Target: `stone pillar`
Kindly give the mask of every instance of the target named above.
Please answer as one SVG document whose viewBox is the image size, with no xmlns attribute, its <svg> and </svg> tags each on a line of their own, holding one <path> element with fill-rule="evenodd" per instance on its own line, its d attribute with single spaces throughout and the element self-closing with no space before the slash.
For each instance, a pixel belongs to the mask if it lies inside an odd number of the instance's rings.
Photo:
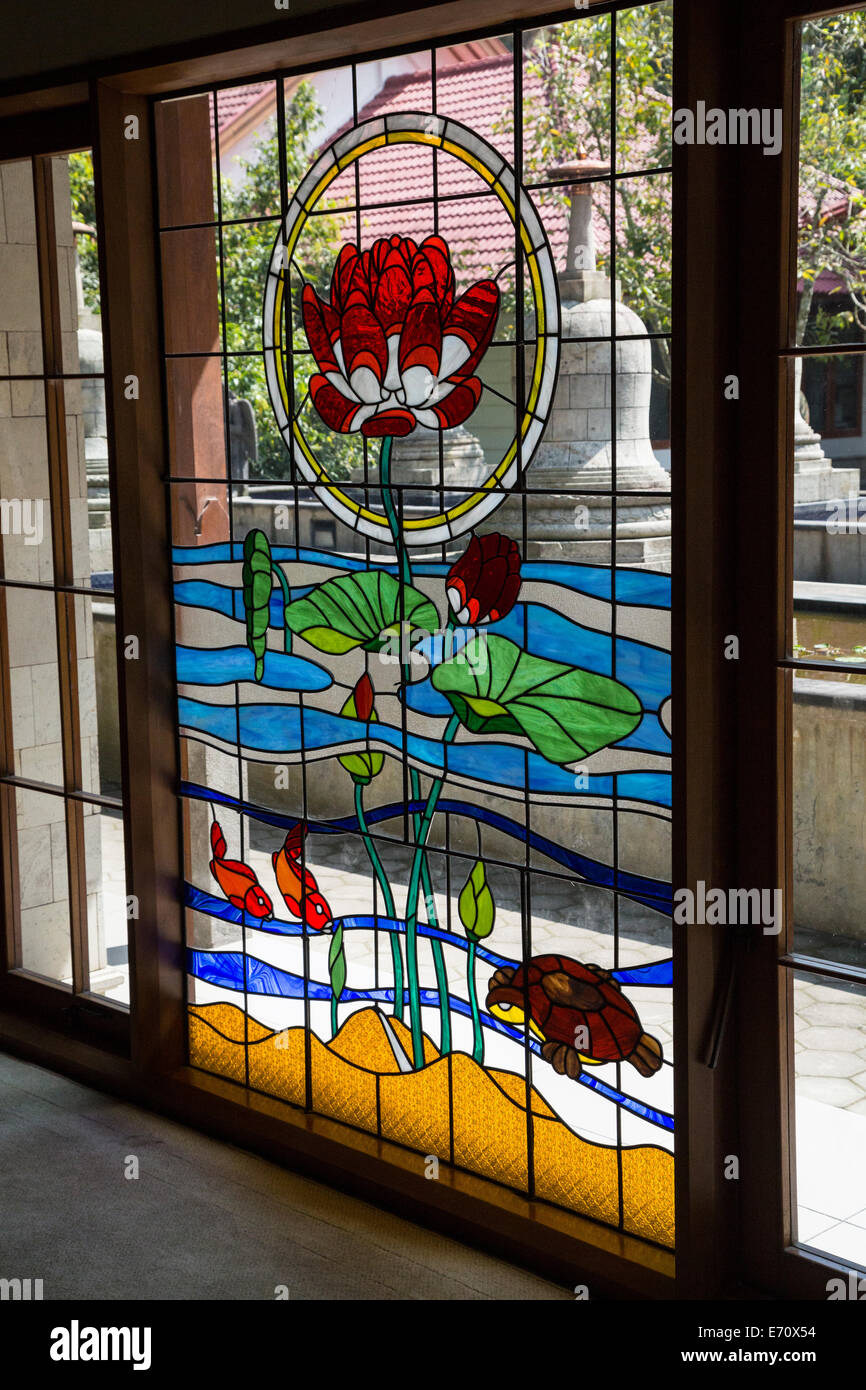
<svg viewBox="0 0 866 1390">
<path fill-rule="evenodd" d="M 611 282 L 596 269 L 591 199 L 592 184 L 586 180 L 610 167 L 601 161 L 582 159 L 578 164 L 549 171 L 551 177 L 581 177 L 570 187 L 571 209 L 566 267 L 559 277 L 562 317 L 562 340 L 558 383 L 546 432 L 527 477 L 530 558 L 556 558 L 610 565 L 615 522 L 610 499 L 596 494 L 613 487 L 615 453 L 615 487 L 657 495 L 617 498 L 615 527 L 617 564 L 666 570 L 671 566 L 670 478 L 653 454 L 649 433 L 649 410 L 652 379 L 651 346 L 640 318 L 611 293 Z M 612 440 L 611 420 L 615 421 L 616 441 Z M 609 341 L 612 331 L 616 333 L 615 350 Z"/>
</svg>

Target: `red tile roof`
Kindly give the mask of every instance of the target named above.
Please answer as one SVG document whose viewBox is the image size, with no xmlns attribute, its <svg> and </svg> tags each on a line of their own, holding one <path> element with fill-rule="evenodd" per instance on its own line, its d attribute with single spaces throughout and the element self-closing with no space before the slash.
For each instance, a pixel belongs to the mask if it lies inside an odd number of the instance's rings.
<svg viewBox="0 0 866 1390">
<path fill-rule="evenodd" d="M 471 170 L 449 155 L 436 154 L 437 209 L 434 203 L 433 151 L 407 144 L 368 154 L 357 166 L 361 198 L 360 230 L 355 212 L 340 219 L 345 239 L 360 239 L 365 247 L 378 237 L 398 233 L 420 240 L 436 230 L 449 242 L 459 277 L 495 271 L 514 257 L 514 230 L 501 204 Z M 459 60 L 437 66 L 436 111 L 468 125 L 499 149 L 510 164 L 514 164 L 512 54 Z M 359 121 L 401 111 L 431 111 L 434 103 L 429 68 L 388 77 L 380 91 L 359 113 Z M 567 241 L 568 207 L 563 192 L 534 192 L 558 268 L 563 270 Z M 219 131 L 224 133 L 275 88 L 273 82 L 257 82 L 218 92 Z M 547 103 L 539 77 L 524 71 L 524 119 L 530 129 L 534 110 Z M 333 207 L 355 205 L 355 170 L 345 172 L 331 187 L 329 201 Z M 833 178 L 824 211 L 831 217 L 845 216 L 848 209 L 848 189 Z M 531 142 L 524 140 L 524 183 L 543 182 L 548 171 L 532 159 Z M 609 243 L 608 224 L 597 209 L 593 220 L 598 253 L 605 256 Z M 800 196 L 800 219 L 805 222 L 815 203 L 805 189 Z M 641 166 L 641 137 L 629 153 L 633 167 Z M 608 199 L 607 185 L 599 184 L 593 196 L 597 206 Z M 834 287 L 839 279 L 826 273 L 818 289 Z M 584 85 L 582 72 L 574 73 L 576 87 Z M 455 55 L 473 51 L 465 45 Z"/>
<path fill-rule="evenodd" d="M 477 174 L 452 156 L 438 152 L 435 158 L 435 184 L 440 200 L 434 207 L 434 153 L 429 149 L 407 143 L 366 155 L 358 164 L 361 205 L 361 237 L 364 247 L 376 238 L 396 232 L 419 240 L 437 230 L 449 243 L 459 278 L 501 268 L 514 258 L 515 230 L 501 203 Z M 458 119 L 495 146 L 512 166 L 515 160 L 512 125 L 513 71 L 511 54 L 437 68 L 436 113 Z M 433 96 L 430 72 L 423 71 L 389 77 L 378 94 L 359 111 L 358 122 L 401 111 L 432 111 Z M 545 195 L 542 212 L 558 263 L 563 263 L 567 244 L 568 213 L 562 195 Z M 335 201 L 354 204 L 354 172 L 347 171 L 330 188 Z M 525 107 L 540 95 L 531 79 L 523 100 Z M 524 171 L 526 181 L 544 176 L 544 170 Z M 600 244 L 606 245 L 606 228 L 597 227 Z"/>
<path fill-rule="evenodd" d="M 256 104 L 269 89 L 275 102 L 275 82 L 257 82 L 229 89 L 220 89 L 217 94 L 218 124 L 219 133 L 222 135 L 225 130 Z"/>
<path fill-rule="evenodd" d="M 433 151 L 406 143 L 366 155 L 357 165 L 361 205 L 360 226 L 355 212 L 341 218 L 341 240 L 360 240 L 364 248 L 378 237 L 399 233 L 420 240 L 437 230 L 449 243 L 459 279 L 497 271 L 514 259 L 515 232 L 501 203 L 474 172 L 450 155 L 438 153 L 434 159 Z M 513 62 L 511 52 L 492 57 L 462 59 L 462 49 L 436 68 L 436 113 L 460 120 L 496 147 L 511 166 L 515 162 L 512 124 Z M 432 111 L 434 103 L 429 67 L 388 77 L 379 92 L 359 111 L 359 122 L 399 111 Z M 564 269 L 567 245 L 568 207 L 566 190 L 534 192 L 559 270 Z M 251 109 L 272 84 L 259 82 L 219 93 L 219 125 L 221 133 Z M 529 130 L 533 111 L 547 106 L 540 79 L 529 70 L 524 71 L 524 122 Z M 355 171 L 354 167 L 336 179 L 329 190 L 328 203 L 333 208 L 355 206 Z M 548 170 L 533 154 L 530 141 L 525 139 L 523 178 L 528 185 L 547 180 Z M 598 210 L 593 217 L 598 254 L 606 254 L 609 242 L 607 223 Z M 593 193 L 596 204 L 608 205 L 608 185 L 600 182 Z M 630 155 L 634 167 L 641 166 L 640 137 Z M 582 72 L 573 73 L 576 87 L 586 85 Z M 434 185 L 439 195 L 438 207 L 433 198 Z"/>
</svg>

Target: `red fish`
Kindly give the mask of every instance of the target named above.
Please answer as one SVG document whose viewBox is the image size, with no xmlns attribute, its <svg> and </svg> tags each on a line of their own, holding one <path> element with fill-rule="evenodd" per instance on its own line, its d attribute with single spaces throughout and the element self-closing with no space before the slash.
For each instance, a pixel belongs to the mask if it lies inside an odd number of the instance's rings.
<svg viewBox="0 0 866 1390">
<path fill-rule="evenodd" d="M 273 904 L 261 887 L 253 870 L 242 862 L 225 858 L 227 845 L 219 823 L 214 821 L 211 828 L 211 842 L 213 857 L 210 863 L 210 870 L 229 902 L 237 908 L 260 920 L 270 920 L 273 916 Z"/>
<path fill-rule="evenodd" d="M 305 921 L 306 925 L 315 930 L 322 930 L 333 919 L 329 905 L 319 890 L 316 880 L 312 873 L 301 865 L 302 842 L 307 833 L 306 823 L 298 822 L 288 833 L 281 849 L 273 854 L 272 859 L 276 880 L 287 907 L 292 916 Z"/>
</svg>

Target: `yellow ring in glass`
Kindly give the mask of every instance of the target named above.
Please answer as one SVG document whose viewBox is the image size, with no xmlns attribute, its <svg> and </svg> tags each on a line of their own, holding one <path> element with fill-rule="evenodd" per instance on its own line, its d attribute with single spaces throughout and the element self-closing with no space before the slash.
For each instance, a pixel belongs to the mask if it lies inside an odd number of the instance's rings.
<svg viewBox="0 0 866 1390">
<path fill-rule="evenodd" d="M 287 420 L 291 419 L 293 440 L 312 472 L 308 479 L 319 493 L 320 488 L 356 517 L 356 528 L 385 544 L 392 538 L 386 518 L 352 499 L 330 478 L 310 448 L 298 421 L 290 417 L 288 388 L 285 377 L 283 342 L 283 305 L 287 266 L 310 214 L 331 182 L 356 160 L 375 149 L 402 143 L 420 143 L 440 148 L 469 166 L 490 186 L 514 222 L 516 204 L 498 178 L 476 155 L 451 139 L 429 133 L 430 116 L 418 116 L 419 123 L 424 123 L 419 130 L 395 129 L 366 138 L 334 160 L 305 201 L 284 244 L 283 258 L 270 323 L 265 322 L 264 347 L 273 352 L 280 393 Z M 473 523 L 473 512 L 498 488 L 516 458 L 519 440 L 516 434 L 495 470 L 473 495 L 446 511 L 433 516 L 405 519 L 402 527 L 407 545 L 426 544 L 432 532 L 446 528 L 453 538 L 467 532 Z M 518 436 L 524 440 L 535 413 L 547 359 L 558 347 L 557 334 L 549 332 L 538 252 L 534 247 L 523 217 L 519 218 L 519 230 L 530 279 L 537 326 L 535 365 Z M 553 277 L 552 257 L 545 237 L 543 250 Z M 445 125 L 452 131 L 457 123 L 445 117 Z M 503 488 L 501 501 L 508 495 Z M 487 507 L 485 515 L 496 509 Z M 524 469 L 530 458 L 523 459 Z"/>
</svg>

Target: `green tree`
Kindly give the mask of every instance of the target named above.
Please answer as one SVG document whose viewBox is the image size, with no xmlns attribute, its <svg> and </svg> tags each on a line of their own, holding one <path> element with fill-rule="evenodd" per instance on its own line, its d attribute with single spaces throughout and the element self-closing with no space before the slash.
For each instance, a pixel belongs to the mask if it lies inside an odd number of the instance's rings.
<svg viewBox="0 0 866 1390">
<path fill-rule="evenodd" d="M 85 305 L 96 314 L 101 313 L 97 238 L 96 233 L 96 207 L 92 156 L 88 150 L 68 155 L 68 163 L 72 216 L 73 220 L 89 230 L 76 232 L 76 243 Z"/>
<path fill-rule="evenodd" d="M 261 347 L 261 311 L 267 271 L 279 224 L 277 220 L 244 221 L 240 219 L 278 219 L 280 215 L 280 170 L 278 138 L 273 118 L 257 137 L 251 157 L 238 160 L 242 178 L 232 182 L 222 177 L 222 246 L 227 352 L 248 352 Z M 339 219 L 325 215 L 308 219 L 291 273 L 293 345 L 300 355 L 295 360 L 295 407 L 306 395 L 308 378 L 315 369 L 301 322 L 300 295 L 302 279 L 326 288 L 341 242 Z M 254 476 L 278 480 L 290 477 L 290 459 L 268 399 L 263 356 L 252 355 L 229 359 L 229 387 L 234 395 L 252 402 L 257 424 L 257 462 L 251 470 Z M 311 83 L 301 83 L 285 108 L 287 196 L 307 173 L 322 117 Z M 312 448 L 334 477 L 346 477 L 351 468 L 363 463 L 363 443 L 358 436 L 340 438 L 326 428 L 307 402 L 303 415 L 303 428 Z"/>
<path fill-rule="evenodd" d="M 798 271 L 805 284 L 798 307 L 798 341 L 817 343 L 856 339 L 866 335 L 866 194 L 863 189 L 866 160 L 866 12 L 862 11 L 806 21 L 802 26 Z M 838 312 L 823 310 L 812 314 L 815 279 L 824 270 L 837 274 L 846 286 L 839 294 Z"/>
<path fill-rule="evenodd" d="M 544 181 L 553 167 L 573 164 L 581 148 L 589 158 L 611 161 L 611 100 L 615 110 L 616 172 L 659 169 L 671 162 L 673 9 L 670 0 L 619 12 L 616 30 L 616 90 L 612 92 L 612 29 L 609 15 L 589 16 L 536 31 L 525 52 L 525 78 L 540 84 L 545 100 L 527 105 L 524 120 L 524 175 L 526 182 Z M 617 182 L 614 210 L 605 184 L 594 196 L 594 208 L 608 229 L 608 245 L 616 224 L 616 279 L 621 282 L 623 301 L 639 315 L 649 333 L 670 332 L 671 282 L 671 228 L 669 175 L 651 173 Z M 654 342 L 653 373 L 664 386 L 670 382 L 670 353 L 666 340 Z M 537 195 L 542 206 L 570 201 L 560 190 L 546 190 Z M 610 274 L 610 252 L 598 255 L 598 269 Z"/>
</svg>

